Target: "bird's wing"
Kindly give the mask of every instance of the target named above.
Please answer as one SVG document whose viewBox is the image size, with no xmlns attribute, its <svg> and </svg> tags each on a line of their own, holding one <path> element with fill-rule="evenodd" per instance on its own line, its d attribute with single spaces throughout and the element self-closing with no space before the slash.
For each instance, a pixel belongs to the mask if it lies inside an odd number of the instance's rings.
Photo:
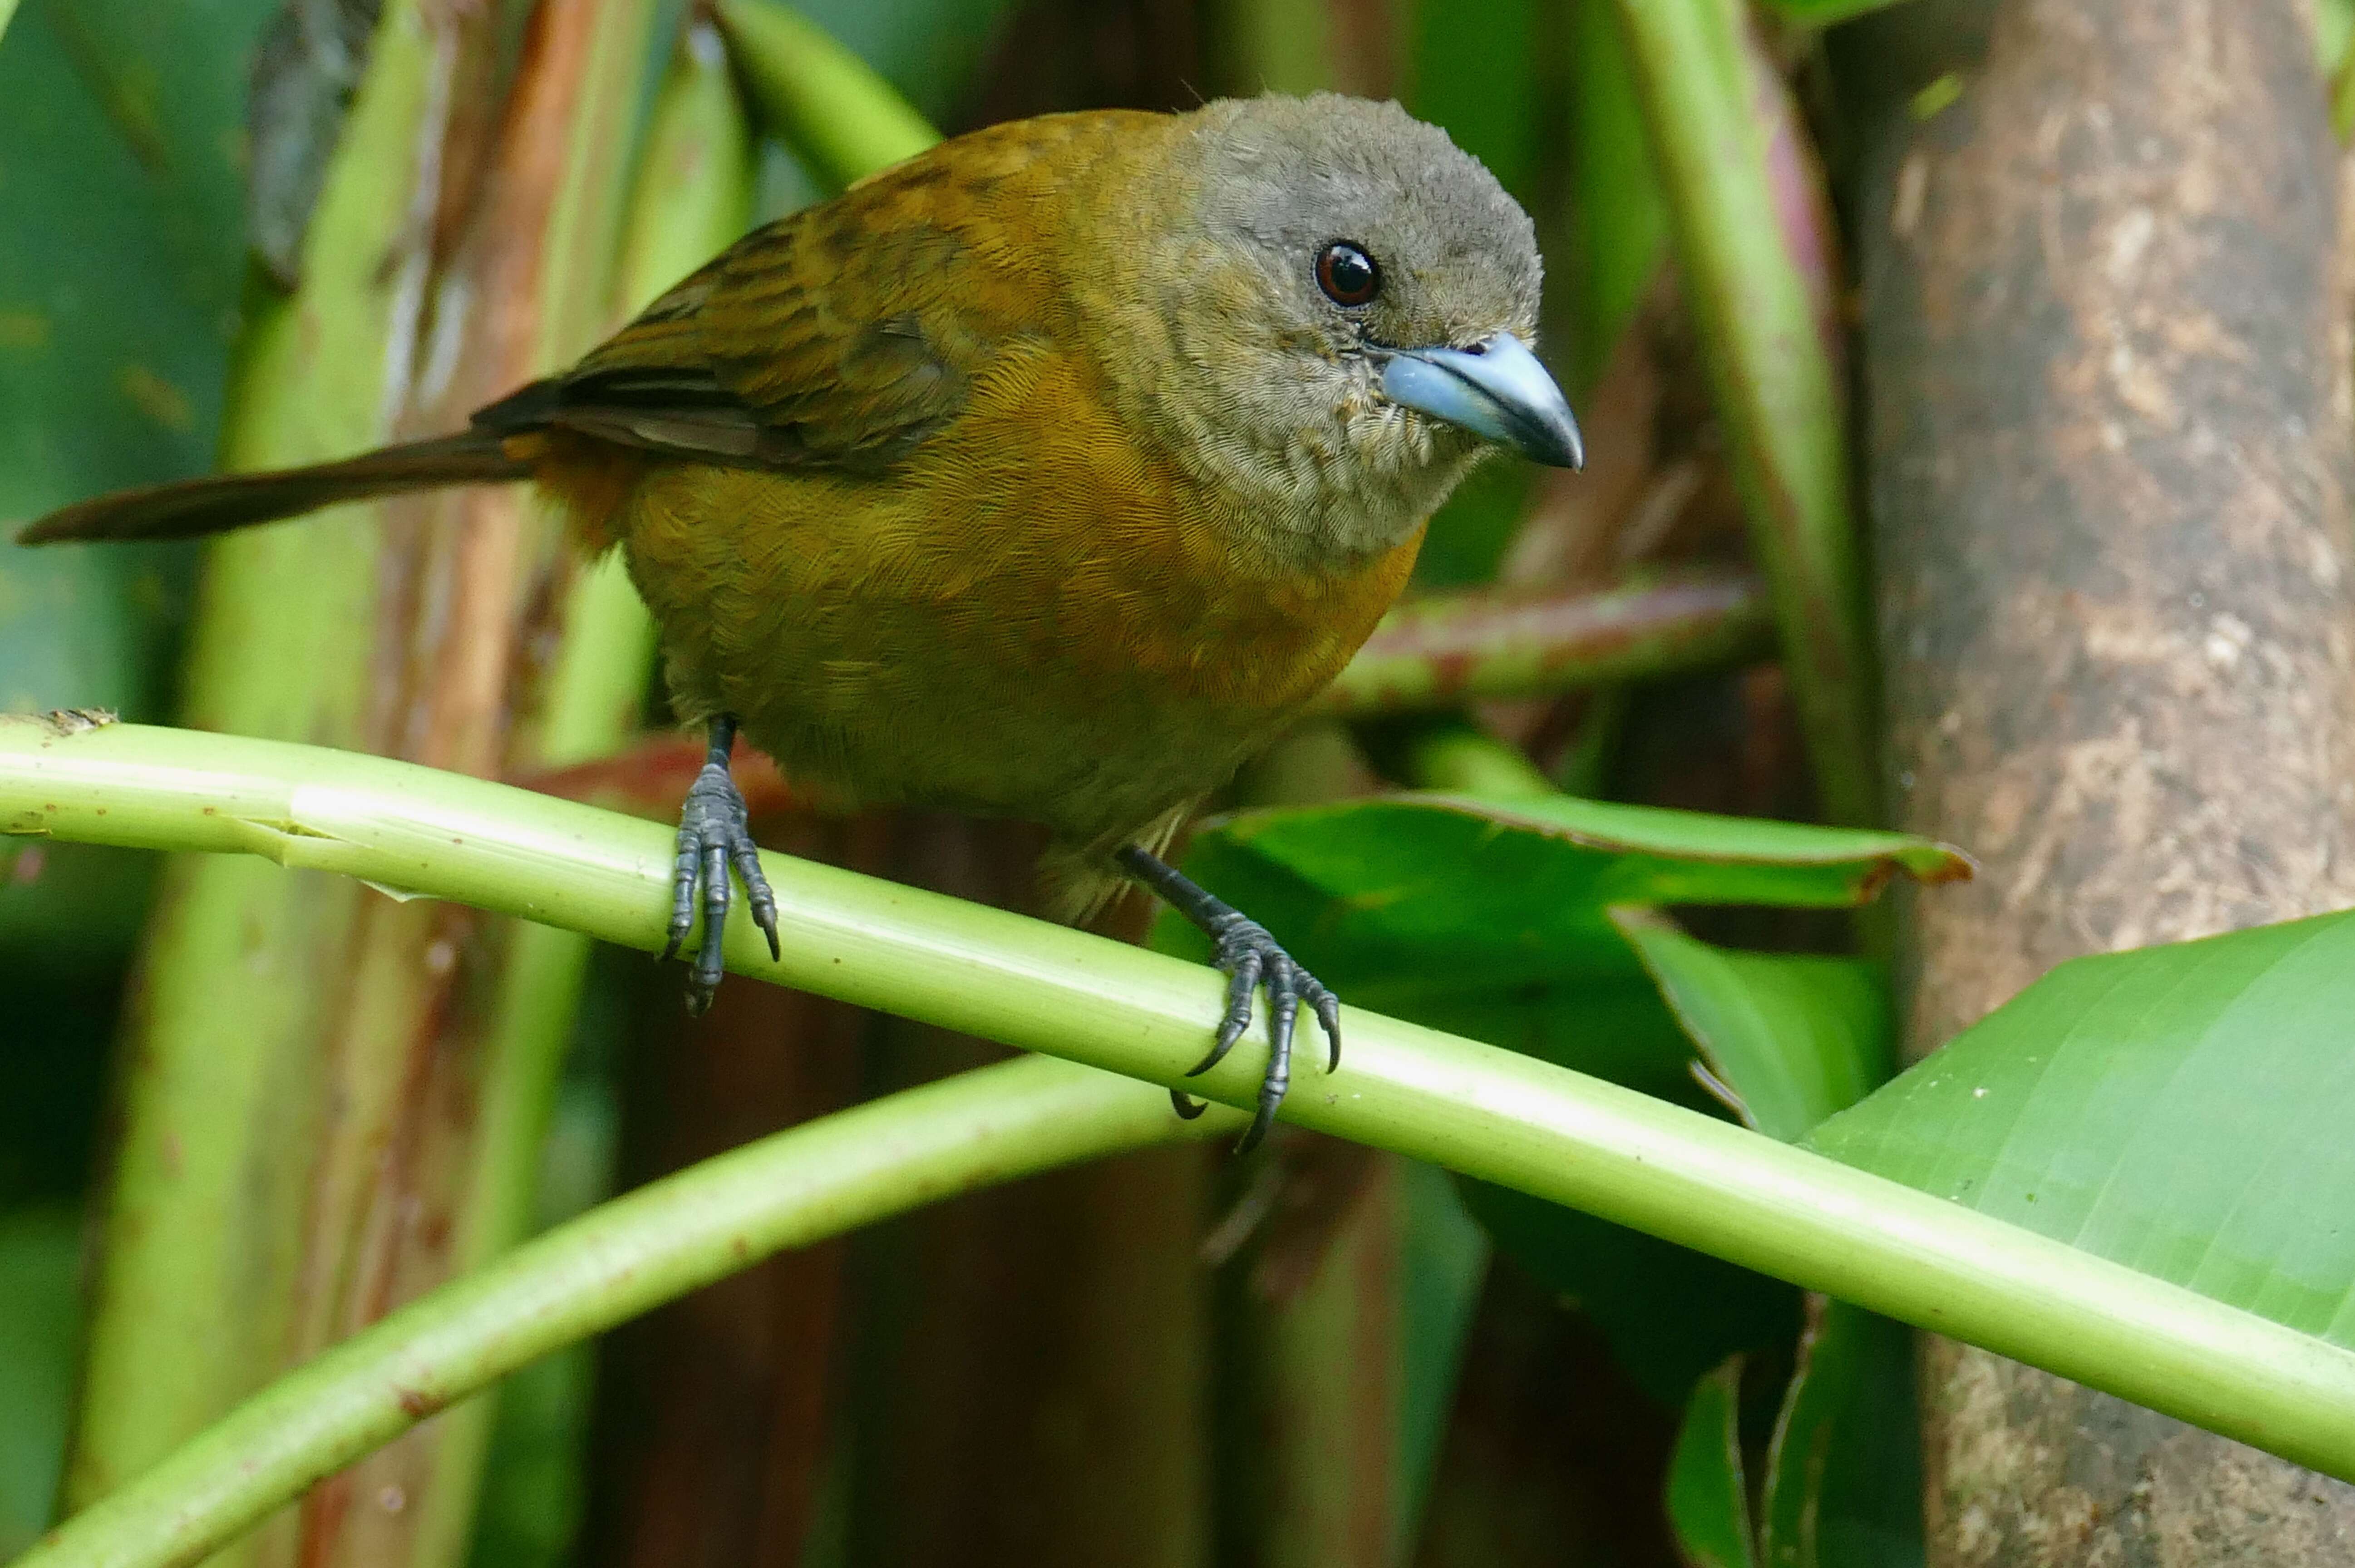
<svg viewBox="0 0 2355 1568">
<path fill-rule="evenodd" d="M 832 200 L 758 229 L 677 286 L 570 371 L 527 388 L 476 414 L 476 424 L 500 431 L 560 427 L 633 447 L 746 466 L 883 472 L 957 416 L 975 381 L 1012 347 L 1051 330 L 1054 291 L 1022 224 L 1039 212 L 1029 187 L 1053 188 L 1050 163 L 1102 116 L 1073 116 L 1002 127 L 911 160 Z"/>
</svg>

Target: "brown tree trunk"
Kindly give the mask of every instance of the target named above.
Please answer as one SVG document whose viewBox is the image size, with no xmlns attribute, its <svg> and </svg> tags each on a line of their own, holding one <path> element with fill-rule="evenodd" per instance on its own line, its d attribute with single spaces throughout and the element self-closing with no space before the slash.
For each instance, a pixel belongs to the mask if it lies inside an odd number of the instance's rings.
<svg viewBox="0 0 2355 1568">
<path fill-rule="evenodd" d="M 2003 0 L 1958 101 L 1924 122 L 1900 112 L 1876 142 L 1861 213 L 1873 505 L 1896 812 L 1903 827 L 1958 842 L 1981 860 L 1979 880 L 1914 901 L 1903 944 L 1908 1046 L 1926 1052 L 2069 955 L 2196 936 L 2349 905 L 2355 839 L 2355 663 L 2346 526 L 2350 461 L 2344 279 L 2336 272 L 2336 164 L 2307 24 L 2292 0 Z M 1933 1340 L 1923 1352 L 1931 1561 L 1942 1564 L 2355 1563 L 2355 1489 L 1982 1352 Z"/>
</svg>

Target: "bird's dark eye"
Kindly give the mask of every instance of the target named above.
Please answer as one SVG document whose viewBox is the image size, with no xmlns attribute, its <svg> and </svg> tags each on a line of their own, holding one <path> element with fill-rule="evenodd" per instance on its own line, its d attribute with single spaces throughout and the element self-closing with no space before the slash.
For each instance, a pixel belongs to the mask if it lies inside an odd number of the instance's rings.
<svg viewBox="0 0 2355 1568">
<path fill-rule="evenodd" d="M 1380 273 L 1372 258 L 1361 247 L 1348 241 L 1336 241 L 1326 246 L 1318 254 L 1315 267 L 1316 281 L 1323 293 L 1337 304 L 1346 306 L 1357 306 L 1368 304 L 1378 294 L 1380 285 Z"/>
</svg>

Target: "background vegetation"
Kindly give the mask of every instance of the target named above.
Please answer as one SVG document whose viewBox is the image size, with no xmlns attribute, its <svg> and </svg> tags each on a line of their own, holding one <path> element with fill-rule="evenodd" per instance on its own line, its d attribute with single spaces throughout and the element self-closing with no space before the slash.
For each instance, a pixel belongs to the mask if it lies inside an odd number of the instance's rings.
<svg viewBox="0 0 2355 1568">
<path fill-rule="evenodd" d="M 1020 113 L 1320 86 L 1398 97 L 1484 158 L 1535 214 L 1550 263 L 1546 350 L 1587 421 L 1593 467 L 1580 478 L 1493 465 L 1435 523 L 1418 591 L 1312 721 L 1242 778 L 1187 863 L 1266 921 L 1353 1004 L 1529 1053 L 1881 1173 L 2345 1349 L 2355 1259 L 2330 1220 L 2355 1185 L 2346 1156 L 2339 922 L 2289 924 L 2068 968 L 1878 1095 L 1905 1042 L 1886 958 L 1921 951 L 1856 906 L 1894 875 L 1945 881 L 1961 863 L 1929 841 L 1625 814 L 1614 802 L 1857 827 L 1923 818 L 1881 805 L 1883 700 L 1870 639 L 1857 398 L 1875 280 L 1858 265 L 1892 145 L 1971 90 L 1989 6 L 1789 4 L 1752 13 L 1711 0 L 900 0 L 694 11 L 637 0 L 550 0 L 466 10 L 314 0 L 28 0 L 0 37 L 0 517 L 213 464 L 282 461 L 434 426 L 575 351 L 730 237 L 950 132 Z M 762 1263 L 523 1372 L 325 1483 L 232 1551 L 271 1563 L 1901 1563 L 1973 1559 L 1951 1522 L 1925 1521 L 1910 1336 L 1897 1324 L 1730 1261 L 1401 1156 L 1299 1130 L 1238 1163 L 1156 1121 L 1100 1146 L 1136 1151 L 996 1187 Z M 757 1137 L 1004 1054 L 947 1029 L 740 981 L 701 1021 L 678 1016 L 677 975 L 577 936 L 236 856 L 170 859 L 58 836 L 0 858 L 0 1556 L 133 1479 L 275 1375 L 598 1200 Z M 695 761 L 665 730 L 643 617 L 611 571 L 580 571 L 513 496 L 403 504 L 190 551 L 0 549 L 0 709 L 75 708 L 384 753 L 666 817 Z M 1021 831 L 921 816 L 821 821 L 748 771 L 773 847 L 1018 909 L 1035 846 Z M 2285 1449 L 2324 1375 L 2264 1405 L 2262 1348 L 2172 1405 Z M 2296 40 L 2317 139 L 2348 27 L 2326 5 Z M 2343 530 L 2344 480 L 2311 509 Z M 2054 1285 L 2099 1302 L 2105 1275 Z"/>
</svg>

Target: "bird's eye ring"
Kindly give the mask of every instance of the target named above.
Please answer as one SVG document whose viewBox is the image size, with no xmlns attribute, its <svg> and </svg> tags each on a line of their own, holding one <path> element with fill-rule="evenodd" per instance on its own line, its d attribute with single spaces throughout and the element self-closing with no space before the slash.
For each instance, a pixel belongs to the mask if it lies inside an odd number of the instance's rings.
<svg viewBox="0 0 2355 1568">
<path fill-rule="evenodd" d="M 1343 240 L 1327 244 L 1315 259 L 1316 280 L 1323 293 L 1336 304 L 1345 306 L 1361 306 L 1370 302 L 1380 290 L 1381 275 L 1372 258 L 1359 245 Z"/>
</svg>

